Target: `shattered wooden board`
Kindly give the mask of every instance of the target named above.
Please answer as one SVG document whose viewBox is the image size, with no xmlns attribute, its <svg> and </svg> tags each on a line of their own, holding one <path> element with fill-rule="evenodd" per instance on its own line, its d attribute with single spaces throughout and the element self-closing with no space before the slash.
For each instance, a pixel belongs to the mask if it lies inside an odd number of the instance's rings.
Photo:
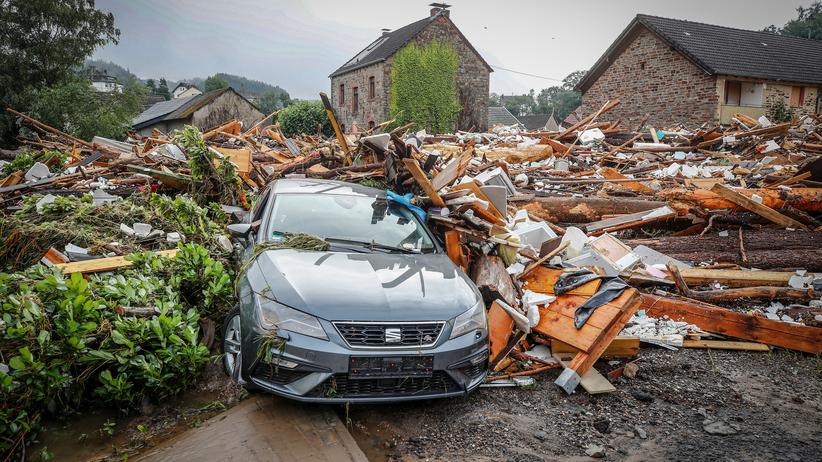
<svg viewBox="0 0 822 462">
<path fill-rule="evenodd" d="M 131 266 L 132 262 L 126 260 L 124 256 L 112 257 L 60 264 L 55 264 L 54 267 L 59 268 L 66 274 L 78 272 L 83 273 L 92 273 L 97 272 L 110 271 Z M 177 249 L 172 249 L 155 252 L 161 256 L 172 257 L 177 253 Z"/>
<path fill-rule="evenodd" d="M 577 329 L 574 324 L 574 314 L 576 309 L 587 301 L 588 297 L 573 295 L 559 295 L 555 301 L 540 309 L 540 323 L 532 329 L 541 334 L 558 339 L 584 352 L 590 351 L 612 324 L 621 312 L 621 305 L 624 301 L 624 292 L 619 298 L 597 308 L 591 315 L 581 329 Z"/>
<path fill-rule="evenodd" d="M 237 166 L 237 171 L 241 174 L 248 174 L 251 170 L 251 150 L 244 148 L 238 149 L 215 147 L 215 149 L 228 158 L 231 162 Z"/>
<path fill-rule="evenodd" d="M 601 356 L 602 359 L 623 358 L 632 358 L 638 355 L 640 347 L 640 338 L 635 336 L 616 336 L 608 346 Z M 552 339 L 550 345 L 552 353 L 556 354 L 563 353 L 575 354 L 581 351 L 557 339 Z"/>
<path fill-rule="evenodd" d="M 822 354 L 822 328 L 789 323 L 738 313 L 713 305 L 693 300 L 682 300 L 644 294 L 642 294 L 642 308 L 646 310 L 646 315 L 655 317 L 668 316 L 675 321 L 683 321 L 693 324 L 706 331 L 814 354 Z"/>
<path fill-rule="evenodd" d="M 563 270 L 540 266 L 533 269 L 523 280 L 523 288 L 536 292 L 553 295 L 554 293 L 554 286 L 558 278 L 562 274 Z M 568 294 L 573 295 L 590 296 L 597 292 L 602 281 L 598 279 L 589 282 L 568 292 Z"/>
<path fill-rule="evenodd" d="M 489 328 L 490 354 L 490 358 L 496 358 L 500 352 L 504 350 L 512 334 L 512 330 L 514 326 L 514 321 L 497 303 L 493 303 L 487 313 Z"/>
</svg>

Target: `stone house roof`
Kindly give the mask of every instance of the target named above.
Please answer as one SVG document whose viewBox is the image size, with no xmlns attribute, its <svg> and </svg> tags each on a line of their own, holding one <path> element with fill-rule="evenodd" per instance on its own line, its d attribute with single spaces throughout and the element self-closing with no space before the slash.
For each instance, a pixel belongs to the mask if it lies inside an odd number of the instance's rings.
<svg viewBox="0 0 822 462">
<path fill-rule="evenodd" d="M 185 119 L 201 108 L 212 102 L 222 95 L 227 92 L 232 92 L 253 106 L 247 99 L 238 93 L 232 87 L 229 87 L 193 96 L 173 99 L 156 103 L 133 119 L 132 124 L 134 129 L 138 130 L 162 121 Z"/>
<path fill-rule="evenodd" d="M 392 56 L 438 18 L 443 17 L 450 21 L 448 10 L 442 9 L 439 12 L 395 30 L 385 32 L 342 66 L 328 76 L 332 78 L 369 65 L 384 61 Z M 461 33 L 458 28 L 454 26 L 467 46 L 476 54 L 489 70 L 489 72 L 494 72 L 491 67 Z"/>
<path fill-rule="evenodd" d="M 507 108 L 501 106 L 499 107 L 488 107 L 488 127 L 490 128 L 498 125 L 509 126 L 522 124 Z"/>
<path fill-rule="evenodd" d="M 681 20 L 638 14 L 578 84 L 575 89 L 585 92 L 619 53 L 630 43 L 639 28 L 645 27 L 709 75 L 725 75 L 758 79 L 801 83 L 822 84 L 822 41 L 781 35 L 767 32 L 754 31 Z"/>
</svg>

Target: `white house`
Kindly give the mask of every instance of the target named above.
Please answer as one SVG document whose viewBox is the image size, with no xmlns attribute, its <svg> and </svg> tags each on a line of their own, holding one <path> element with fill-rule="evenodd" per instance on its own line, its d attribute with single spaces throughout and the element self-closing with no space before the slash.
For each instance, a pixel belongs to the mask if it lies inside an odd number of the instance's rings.
<svg viewBox="0 0 822 462">
<path fill-rule="evenodd" d="M 174 99 L 187 97 L 199 95 L 203 93 L 197 87 L 192 84 L 185 82 L 179 82 L 172 92 L 172 97 Z"/>
<path fill-rule="evenodd" d="M 123 86 L 117 82 L 116 78 L 112 76 L 109 76 L 105 70 L 101 72 L 94 70 L 92 70 L 89 75 L 89 79 L 92 86 L 96 91 L 109 93 L 112 92 L 122 92 Z"/>
</svg>

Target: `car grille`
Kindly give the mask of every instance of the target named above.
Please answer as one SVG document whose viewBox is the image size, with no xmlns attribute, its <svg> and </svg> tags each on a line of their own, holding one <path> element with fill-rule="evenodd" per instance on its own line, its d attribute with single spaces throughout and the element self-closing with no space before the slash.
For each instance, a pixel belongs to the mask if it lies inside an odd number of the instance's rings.
<svg viewBox="0 0 822 462">
<path fill-rule="evenodd" d="M 314 397 L 335 398 L 399 397 L 406 396 L 426 396 L 461 391 L 461 387 L 447 374 L 443 371 L 435 371 L 431 377 L 416 377 L 381 379 L 352 379 L 346 374 L 336 374 L 312 390 L 309 395 Z"/>
<path fill-rule="evenodd" d="M 485 372 L 485 362 L 481 362 L 461 369 L 466 375 L 472 379 L 478 378 L 480 376 Z"/>
<path fill-rule="evenodd" d="M 375 347 L 429 347 L 435 345 L 444 325 L 443 321 L 437 322 L 413 323 L 372 323 L 338 322 L 333 323 L 349 346 L 362 348 Z M 400 333 L 399 341 L 393 342 L 386 342 L 386 329 L 399 329 Z"/>
<path fill-rule="evenodd" d="M 285 367 L 260 363 L 254 370 L 253 377 L 266 381 L 273 384 L 282 385 L 288 384 L 307 376 L 312 371 L 286 369 Z"/>
</svg>

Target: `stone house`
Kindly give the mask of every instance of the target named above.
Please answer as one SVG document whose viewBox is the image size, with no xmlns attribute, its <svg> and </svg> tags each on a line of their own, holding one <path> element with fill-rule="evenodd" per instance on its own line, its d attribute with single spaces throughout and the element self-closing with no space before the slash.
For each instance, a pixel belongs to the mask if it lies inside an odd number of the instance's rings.
<svg viewBox="0 0 822 462">
<path fill-rule="evenodd" d="M 412 41 L 419 45 L 423 45 L 435 39 L 452 45 L 460 57 L 457 73 L 457 94 L 461 110 L 457 118 L 457 129 L 481 131 L 487 129 L 487 101 L 489 93 L 489 77 L 492 69 L 451 20 L 448 5 L 433 3 L 430 16 L 393 31 L 384 29 L 382 35 L 331 74 L 331 101 L 340 124 L 344 131 L 364 130 L 389 119 L 390 77 L 395 53 Z"/>
<path fill-rule="evenodd" d="M 133 121 L 133 129 L 141 135 L 148 136 L 156 128 L 166 133 L 182 128 L 186 125 L 194 125 L 203 131 L 220 125 L 235 119 L 240 120 L 244 127 L 250 127 L 261 120 L 264 116 L 256 107 L 245 98 L 234 90 L 229 87 L 193 96 L 184 97 L 158 102 L 137 116 Z"/>
<path fill-rule="evenodd" d="M 819 112 L 822 86 L 822 41 L 792 37 L 640 14 L 636 16 L 579 83 L 576 87 L 582 94 L 581 114 L 592 114 L 608 100 L 620 98 L 621 104 L 607 115 L 611 118 L 620 119 L 627 125 L 648 115 L 650 123 L 660 126 L 669 126 L 682 123 L 690 127 L 708 122 L 728 124 L 736 112 L 755 118 L 765 115 L 773 118 L 776 107 L 783 105 L 796 116 Z"/>
</svg>

